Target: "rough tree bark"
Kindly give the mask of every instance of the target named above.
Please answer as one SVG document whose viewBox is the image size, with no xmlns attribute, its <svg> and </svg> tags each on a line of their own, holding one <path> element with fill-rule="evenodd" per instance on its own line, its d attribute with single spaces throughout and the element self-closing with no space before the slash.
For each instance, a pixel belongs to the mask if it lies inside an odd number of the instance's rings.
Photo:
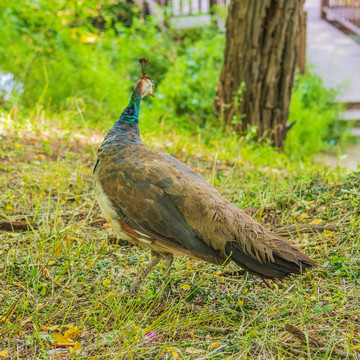
<svg viewBox="0 0 360 360">
<path fill-rule="evenodd" d="M 242 132 L 249 126 L 258 126 L 258 137 L 266 136 L 270 137 L 273 145 L 282 148 L 287 133 L 286 124 L 288 117 L 291 92 L 295 73 L 298 50 L 298 43 L 303 5 L 303 0 L 231 0 L 226 25 L 226 44 L 224 62 L 218 86 L 218 91 L 214 106 L 215 112 L 219 115 L 222 125 Z M 241 94 L 240 88 L 244 82 L 245 88 Z"/>
</svg>

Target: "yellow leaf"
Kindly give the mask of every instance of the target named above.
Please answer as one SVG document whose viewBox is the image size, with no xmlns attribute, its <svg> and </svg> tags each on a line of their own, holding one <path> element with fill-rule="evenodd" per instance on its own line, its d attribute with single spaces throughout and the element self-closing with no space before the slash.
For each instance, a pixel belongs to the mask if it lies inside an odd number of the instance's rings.
<svg viewBox="0 0 360 360">
<path fill-rule="evenodd" d="M 316 219 L 314 220 L 308 224 L 312 225 L 316 225 L 322 223 L 322 219 Z"/>
<path fill-rule="evenodd" d="M 62 250 L 61 246 L 59 245 L 56 249 L 54 253 L 54 256 L 59 256 L 61 254 Z"/>
<path fill-rule="evenodd" d="M 74 327 L 73 327 L 65 331 L 64 336 L 65 337 L 69 339 L 73 339 L 80 333 L 80 329 L 76 326 Z"/>
<path fill-rule="evenodd" d="M 321 250 L 322 250 L 322 247 L 319 245 L 314 247 L 316 248 L 314 249 Z"/>
<path fill-rule="evenodd" d="M 179 359 L 179 356 L 176 352 L 172 351 L 171 353 L 172 355 L 175 359 Z"/>
<path fill-rule="evenodd" d="M 103 225 L 105 228 L 110 228 L 110 225 L 106 223 Z"/>
<path fill-rule="evenodd" d="M 45 156 L 41 154 L 40 154 L 35 158 L 38 160 L 44 160 L 45 158 Z"/>
<path fill-rule="evenodd" d="M 16 143 L 15 146 L 16 148 L 20 148 L 23 147 L 23 144 L 19 143 Z"/>
<path fill-rule="evenodd" d="M 315 203 L 313 202 L 315 201 L 306 201 L 306 204 L 310 205 Z"/>
<path fill-rule="evenodd" d="M 27 290 L 26 289 L 22 284 L 22 282 L 13 282 L 12 284 L 15 286 L 17 286 L 23 289 L 23 290 Z"/>
<path fill-rule="evenodd" d="M 23 335 L 25 332 L 21 330 L 21 332 L 20 330 L 18 334 L 20 335 Z"/>
<path fill-rule="evenodd" d="M 186 268 L 187 270 L 191 268 L 192 264 L 193 263 L 189 262 L 186 264 Z"/>
<path fill-rule="evenodd" d="M 353 350 L 360 351 L 360 346 L 356 346 L 351 349 Z"/>
<path fill-rule="evenodd" d="M 43 267 L 43 270 L 45 274 L 46 278 L 49 278 L 47 279 L 52 280 L 52 278 L 49 271 L 46 267 Z"/>
<path fill-rule="evenodd" d="M 71 353 L 81 350 L 81 348 L 82 348 L 80 343 L 74 343 L 76 344 L 72 347 L 69 347 L 69 352 Z"/>
<path fill-rule="evenodd" d="M 308 214 L 303 214 L 298 217 L 301 219 L 305 219 L 309 217 Z"/>
<path fill-rule="evenodd" d="M 4 357 L 3 358 L 9 357 L 9 355 L 8 350 L 4 349 L 6 350 L 2 350 L 0 353 L 0 357 Z"/>
<path fill-rule="evenodd" d="M 112 280 L 107 279 L 105 280 L 103 280 L 103 285 L 107 286 L 110 285 L 111 281 Z"/>
<path fill-rule="evenodd" d="M 180 287 L 180 288 L 184 290 L 190 290 L 191 288 L 191 286 L 187 284 L 184 285 Z"/>
<path fill-rule="evenodd" d="M 56 263 L 56 261 L 52 260 L 48 262 L 48 265 L 52 265 Z"/>
<path fill-rule="evenodd" d="M 218 342 L 214 342 L 216 343 L 212 343 L 210 346 L 210 349 L 216 348 L 220 346 L 220 343 Z"/>
<path fill-rule="evenodd" d="M 52 338 L 55 340 L 56 344 L 56 346 L 61 347 L 74 346 L 74 342 L 70 339 L 67 339 L 66 337 L 59 333 L 53 333 L 55 334 L 51 334 Z"/>
<path fill-rule="evenodd" d="M 97 358 L 95 357 L 90 357 L 90 359 L 88 360 L 97 360 Z"/>
<path fill-rule="evenodd" d="M 237 305 L 242 306 L 244 305 L 244 301 L 240 300 L 237 302 Z"/>
</svg>

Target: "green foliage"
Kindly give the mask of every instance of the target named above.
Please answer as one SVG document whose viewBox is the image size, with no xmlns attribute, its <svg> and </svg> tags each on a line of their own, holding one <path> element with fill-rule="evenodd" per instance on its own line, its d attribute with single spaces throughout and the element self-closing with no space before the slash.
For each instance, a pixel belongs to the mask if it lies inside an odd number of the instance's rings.
<svg viewBox="0 0 360 360">
<path fill-rule="evenodd" d="M 338 120 L 341 107 L 334 103 L 336 92 L 325 89 L 320 78 L 312 73 L 308 73 L 304 76 L 298 75 L 296 79 L 291 100 L 290 109 L 289 124 L 296 122 L 287 135 L 285 147 L 285 152 L 293 158 L 299 159 L 313 155 L 323 150 L 343 139 L 344 135 L 345 126 L 340 124 Z"/>
<path fill-rule="evenodd" d="M 22 105 L 30 109 L 37 105 L 52 109 L 65 109 L 77 113 L 78 108 L 85 110 L 85 118 L 100 121 L 107 117 L 114 118 L 118 116 L 121 107 L 125 106 L 129 96 L 129 92 L 138 76 L 139 71 L 137 59 L 146 54 L 151 60 L 151 66 L 149 70 L 156 74 L 155 80 L 160 80 L 170 63 L 169 56 L 172 46 L 167 37 L 156 29 L 155 25 L 150 22 L 145 23 L 135 19 L 131 28 L 121 25 L 117 26 L 117 35 L 112 27 L 100 34 L 96 31 L 92 32 L 87 26 L 72 27 L 67 25 L 67 20 L 57 15 L 56 7 L 51 10 L 47 1 L 40 1 L 35 5 L 24 5 L 11 0 L 6 6 L 0 6 L 0 25 L 3 35 L 0 39 L 0 61 L 3 71 L 12 73 L 23 84 Z"/>
<path fill-rule="evenodd" d="M 211 137 L 218 139 L 224 135 L 219 131 L 219 120 L 213 114 L 212 108 L 223 57 L 225 36 L 212 26 L 183 31 L 161 31 L 151 19 L 143 21 L 134 16 L 138 13 L 137 8 L 125 3 L 114 1 L 109 2 L 92 0 L 88 2 L 44 0 L 20 2 L 10 0 L 5 4 L 0 3 L 0 25 L 2 32 L 0 39 L 0 62 L 2 71 L 12 73 L 17 81 L 22 84 L 22 96 L 12 96 L 4 106 L 10 108 L 16 101 L 26 112 L 41 108 L 53 112 L 60 112 L 65 119 L 73 124 L 85 120 L 107 129 L 120 114 L 129 101 L 131 91 L 139 75 L 138 59 L 143 56 L 149 57 L 148 73 L 157 84 L 155 101 L 147 100 L 147 106 L 141 108 L 143 126 L 155 136 L 160 123 L 165 132 L 175 127 L 179 131 L 190 131 L 190 135 L 199 134 L 208 144 L 212 142 Z M 293 159 L 302 159 L 318 152 L 344 138 L 344 128 L 336 120 L 339 108 L 333 105 L 335 93 L 325 90 L 319 78 L 311 74 L 296 78 L 290 109 L 289 123 L 297 122 L 289 132 L 284 151 Z M 255 147 L 259 145 L 254 139 L 255 129 L 251 128 L 243 135 L 247 146 Z M 120 21 L 125 17 L 130 20 L 125 25 Z M 235 121 L 242 119 L 240 113 Z M 241 102 L 241 96 L 234 99 Z"/>
<path fill-rule="evenodd" d="M 156 118 L 164 116 L 169 119 L 176 119 L 177 123 L 182 123 L 186 127 L 190 122 L 190 128 L 197 125 L 203 125 L 213 117 L 212 107 L 213 103 L 220 71 L 223 54 L 224 38 L 222 34 L 209 28 L 205 28 L 195 42 L 188 39 L 183 42 L 181 51 L 182 55 L 177 57 L 163 80 L 159 86 L 156 97 L 161 100 L 155 103 L 152 115 Z"/>
</svg>

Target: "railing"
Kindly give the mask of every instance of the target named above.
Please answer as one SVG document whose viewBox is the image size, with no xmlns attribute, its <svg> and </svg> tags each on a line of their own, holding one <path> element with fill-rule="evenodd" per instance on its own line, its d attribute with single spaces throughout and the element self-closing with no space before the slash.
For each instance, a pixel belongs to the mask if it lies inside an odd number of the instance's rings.
<svg viewBox="0 0 360 360">
<path fill-rule="evenodd" d="M 360 35 L 360 0 L 321 0 L 321 18 L 325 19 L 329 21 L 336 21 L 349 30 L 355 34 Z"/>
<path fill-rule="evenodd" d="M 171 16 L 181 16 L 198 15 L 207 14 L 211 13 L 213 5 L 224 6 L 225 10 L 230 3 L 230 0 L 154 0 L 161 6 L 168 6 L 171 10 Z"/>
</svg>

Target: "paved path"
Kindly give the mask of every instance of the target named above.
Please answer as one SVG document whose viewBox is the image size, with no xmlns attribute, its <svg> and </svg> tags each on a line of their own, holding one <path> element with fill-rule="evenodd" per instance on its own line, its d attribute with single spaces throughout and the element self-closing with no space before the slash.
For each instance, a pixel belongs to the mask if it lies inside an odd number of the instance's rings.
<svg viewBox="0 0 360 360">
<path fill-rule="evenodd" d="M 320 18 L 320 0 L 306 0 L 304 8 L 307 12 L 307 66 L 314 66 L 314 72 L 321 76 L 325 87 L 341 89 L 341 93 L 338 97 L 337 101 L 345 103 L 360 103 L 360 45 L 332 25 Z M 338 156 L 323 154 L 316 156 L 315 161 L 323 163 L 334 167 L 339 166 L 347 168 L 349 170 L 356 170 L 360 163 L 360 145 L 353 145 Z M 350 120 L 360 120 L 359 109 L 354 109 L 344 112 L 343 117 Z M 354 135 L 360 129 L 354 129 Z"/>
<path fill-rule="evenodd" d="M 322 77 L 325 87 L 330 88 L 342 88 L 342 93 L 337 100 L 340 102 L 360 102 L 360 45 L 326 21 L 320 18 L 320 0 L 307 0 L 304 7 L 308 14 L 307 29 L 307 63 L 314 66 L 314 70 Z"/>
</svg>

